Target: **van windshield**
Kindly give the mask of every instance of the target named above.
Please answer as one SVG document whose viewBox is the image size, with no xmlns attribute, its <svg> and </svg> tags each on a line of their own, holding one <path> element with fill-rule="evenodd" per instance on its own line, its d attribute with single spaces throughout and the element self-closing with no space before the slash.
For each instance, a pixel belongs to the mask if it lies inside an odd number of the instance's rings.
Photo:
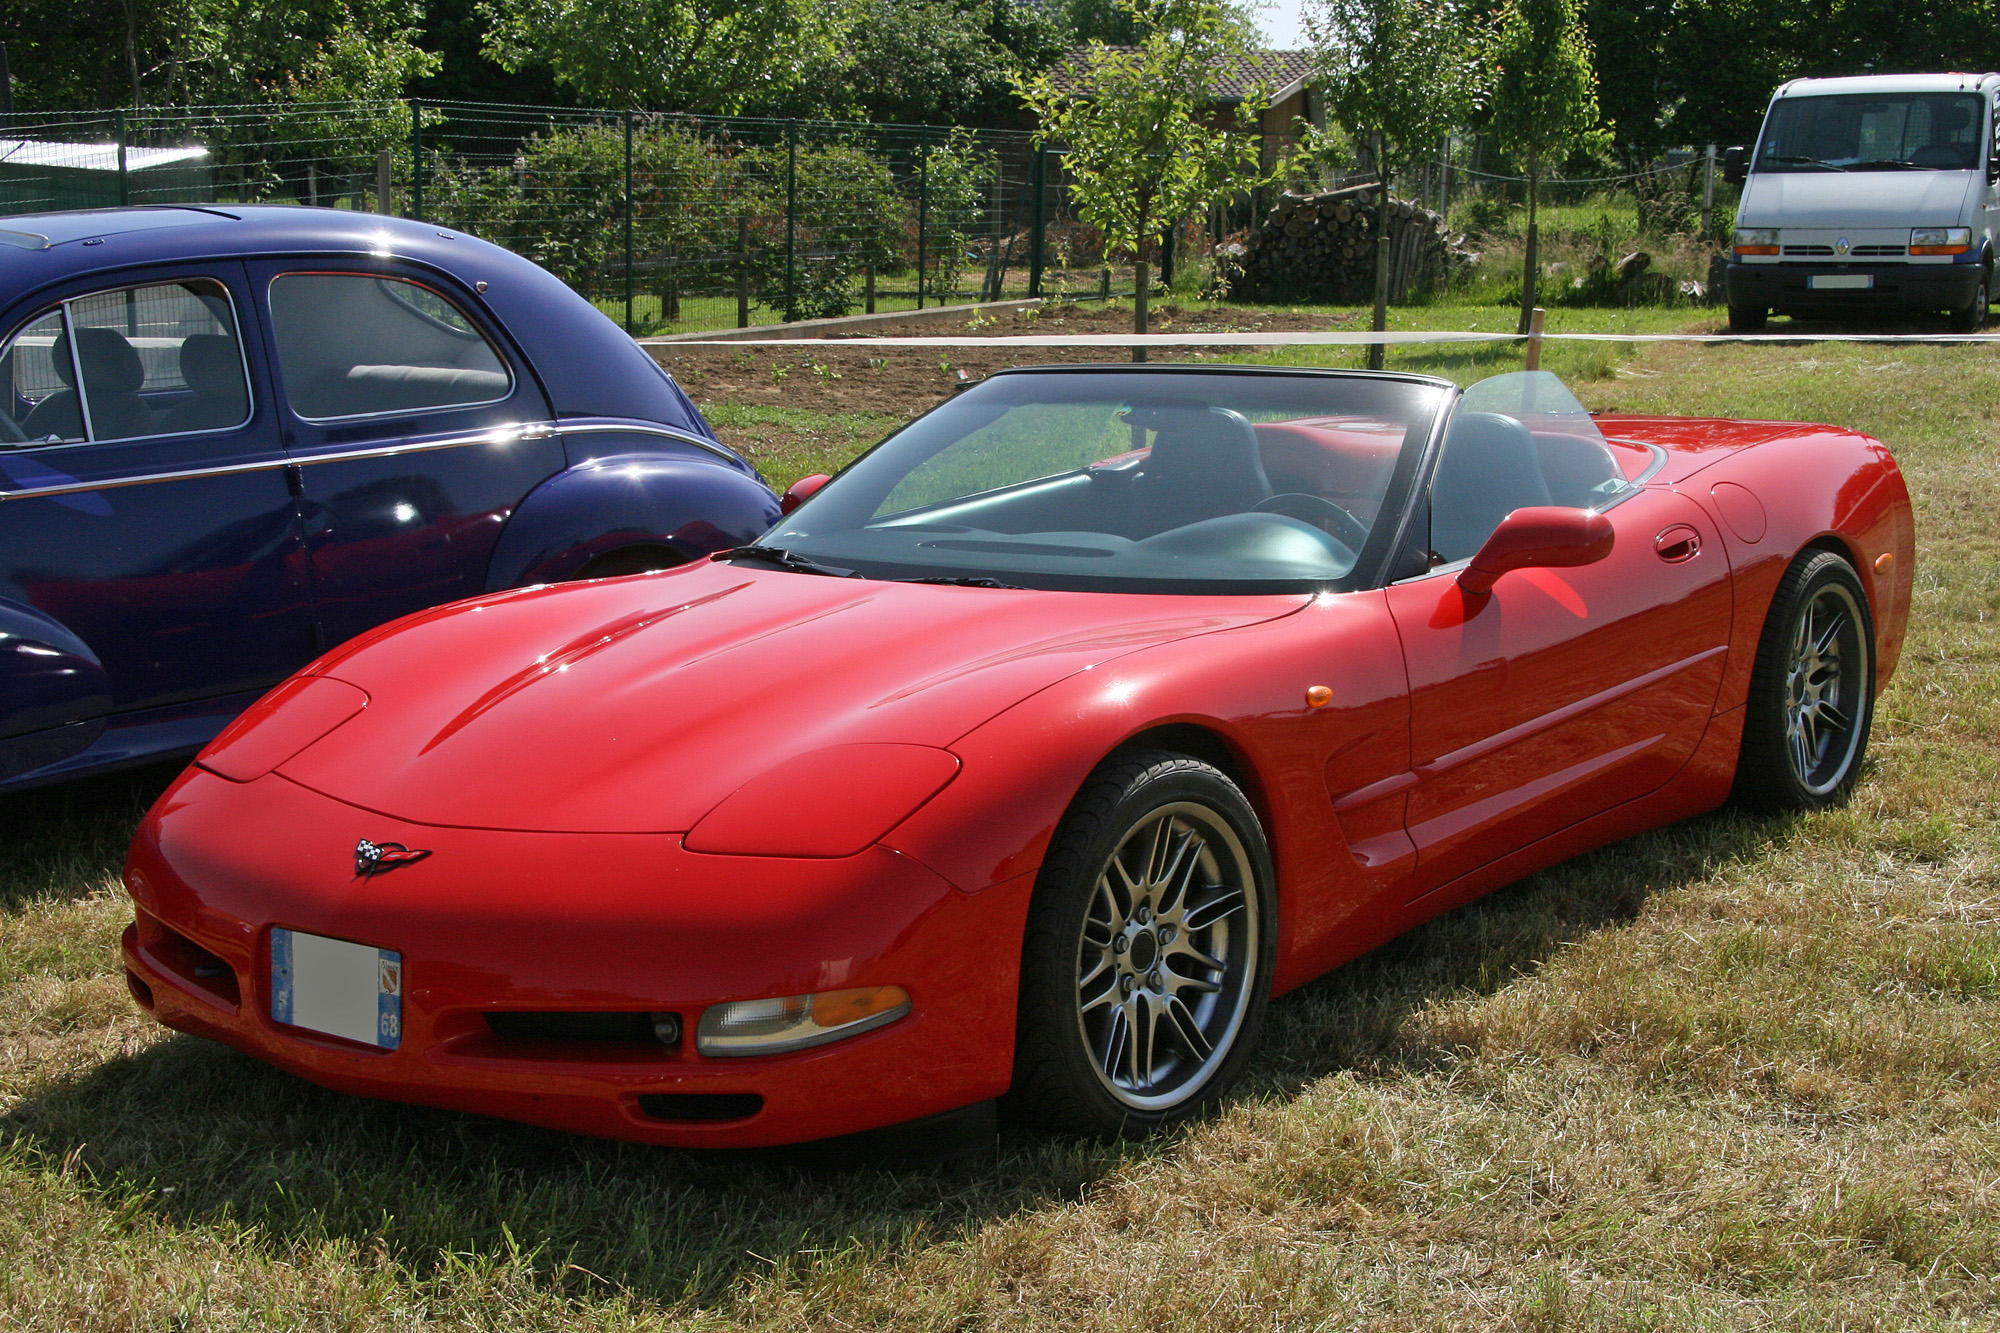
<svg viewBox="0 0 2000 1333">
<path fill-rule="evenodd" d="M 1982 98 L 1974 93 L 1906 93 L 1902 94 L 1854 94 L 1781 98 L 1772 105 L 1753 169 L 1760 172 L 1970 170 L 1981 164 Z"/>
</svg>

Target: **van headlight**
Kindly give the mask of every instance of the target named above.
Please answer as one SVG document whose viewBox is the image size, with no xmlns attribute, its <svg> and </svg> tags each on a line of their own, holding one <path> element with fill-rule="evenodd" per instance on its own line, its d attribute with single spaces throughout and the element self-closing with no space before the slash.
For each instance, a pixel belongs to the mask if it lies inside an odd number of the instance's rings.
<svg viewBox="0 0 2000 1333">
<path fill-rule="evenodd" d="M 1779 255 L 1778 229 L 1737 229 L 1734 235 L 1734 252 L 1739 255 Z"/>
<path fill-rule="evenodd" d="M 1958 255 L 1966 253 L 1971 247 L 1971 229 L 1967 227 L 1946 228 L 1915 228 L 1911 230 L 1910 251 L 1911 255 Z"/>
</svg>

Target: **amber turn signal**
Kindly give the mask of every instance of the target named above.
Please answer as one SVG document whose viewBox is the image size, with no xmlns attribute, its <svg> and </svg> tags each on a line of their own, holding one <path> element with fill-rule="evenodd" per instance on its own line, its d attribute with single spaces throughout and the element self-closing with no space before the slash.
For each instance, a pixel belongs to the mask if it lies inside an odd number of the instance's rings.
<svg viewBox="0 0 2000 1333">
<path fill-rule="evenodd" d="M 1890 569 L 1894 562 L 1894 554 L 1890 552 L 1885 552 L 1877 556 L 1873 563 L 1874 570 L 1880 574 Z"/>
<path fill-rule="evenodd" d="M 750 1056 L 778 1054 L 816 1046 L 883 1027 L 911 1012 L 909 993 L 899 986 L 885 985 L 777 998 L 737 1001 L 712 1006 L 703 1013 L 698 1028 L 698 1049 L 703 1056 Z"/>
<path fill-rule="evenodd" d="M 1306 690 L 1306 701 L 1309 707 L 1317 709 L 1326 706 L 1334 698 L 1331 688 L 1324 685 L 1314 685 Z"/>
</svg>

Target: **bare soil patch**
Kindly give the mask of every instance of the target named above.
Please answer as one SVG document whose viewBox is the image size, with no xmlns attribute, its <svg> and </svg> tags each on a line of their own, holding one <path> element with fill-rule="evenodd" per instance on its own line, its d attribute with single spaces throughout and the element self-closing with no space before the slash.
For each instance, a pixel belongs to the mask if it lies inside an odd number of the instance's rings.
<svg viewBox="0 0 2000 1333">
<path fill-rule="evenodd" d="M 818 344 L 795 346 L 693 346 L 657 343 L 647 348 L 698 402 L 765 405 L 818 412 L 864 412 L 912 415 L 927 409 L 959 384 L 1014 365 L 1130 361 L 1129 352 L 1115 348 L 900 348 L 861 345 L 850 350 Z M 868 335 L 1001 337 L 1035 333 L 1098 334 L 1130 332 L 1133 318 L 1129 306 L 1077 306 L 1069 304 L 944 324 L 913 320 L 890 323 Z M 1168 305 L 1153 308 L 1152 332 L 1287 332 L 1340 331 L 1366 327 L 1364 310 L 1329 314 Z M 1202 360 L 1214 355 L 1201 349 L 1151 349 L 1154 361 Z"/>
</svg>

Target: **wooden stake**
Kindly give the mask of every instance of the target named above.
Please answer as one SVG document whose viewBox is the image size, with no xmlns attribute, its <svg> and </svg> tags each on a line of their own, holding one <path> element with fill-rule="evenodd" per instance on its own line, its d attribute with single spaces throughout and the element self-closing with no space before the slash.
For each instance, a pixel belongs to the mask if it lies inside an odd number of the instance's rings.
<svg viewBox="0 0 2000 1333">
<path fill-rule="evenodd" d="M 1540 307 L 1534 307 L 1531 313 L 1528 340 L 1526 350 L 1526 371 L 1536 371 L 1540 369 L 1546 311 Z"/>
</svg>

